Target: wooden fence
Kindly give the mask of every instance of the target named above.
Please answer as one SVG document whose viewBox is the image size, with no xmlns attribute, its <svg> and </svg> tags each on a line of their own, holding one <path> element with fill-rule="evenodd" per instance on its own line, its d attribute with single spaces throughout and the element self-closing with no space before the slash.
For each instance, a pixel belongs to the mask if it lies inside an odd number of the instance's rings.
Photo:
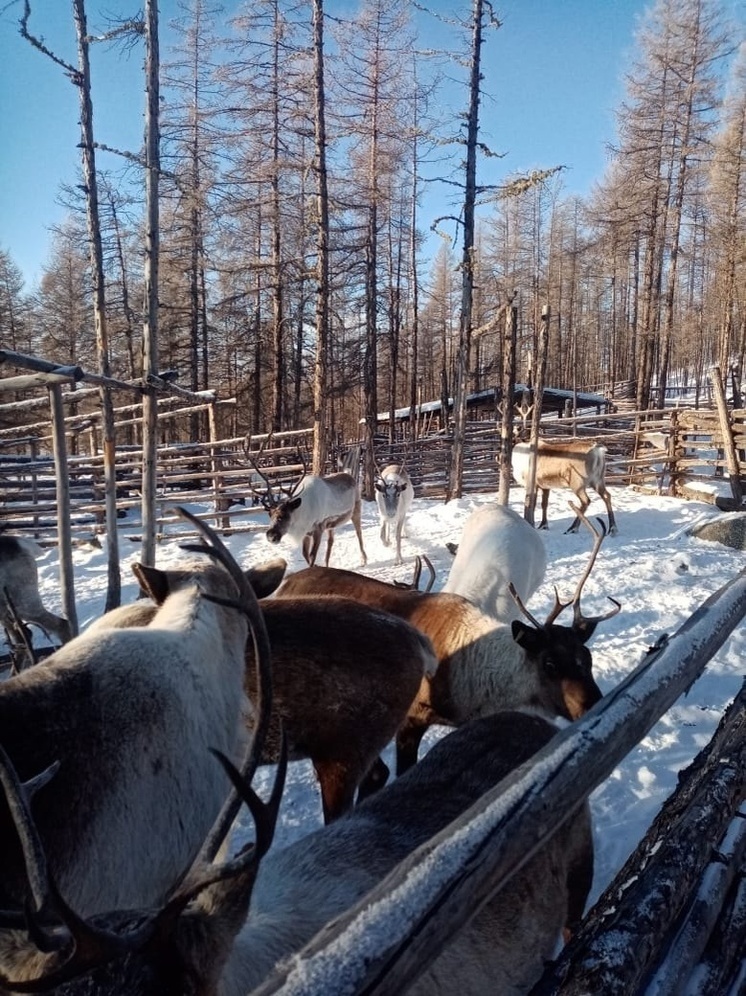
<svg viewBox="0 0 746 996">
<path fill-rule="evenodd" d="M 575 419 L 549 418 L 542 421 L 542 434 L 549 437 L 578 436 L 603 443 L 608 449 L 607 484 L 627 485 L 734 507 L 734 483 L 740 484 L 746 441 L 746 410 L 729 411 L 724 432 L 722 416 L 715 410 L 668 409 L 656 412 L 590 415 Z M 158 447 L 158 494 L 163 508 L 175 501 L 202 502 L 213 508 L 205 514 L 223 529 L 246 530 L 257 528 L 256 516 L 260 511 L 251 489 L 263 485 L 247 457 L 244 437 L 188 443 L 164 443 Z M 8 527 L 31 533 L 42 540 L 53 541 L 58 527 L 53 457 L 44 449 L 49 424 L 39 423 L 14 430 L 0 428 L 0 518 Z M 75 416 L 70 419 L 69 433 L 77 438 L 77 452 L 68 457 L 72 532 L 88 540 L 103 528 L 103 460 L 94 423 L 81 430 Z M 442 499 L 446 494 L 453 440 L 450 434 L 437 434 L 407 443 L 376 442 L 376 463 L 406 462 L 419 497 Z M 306 429 L 253 437 L 250 444 L 272 486 L 289 488 L 309 464 L 312 430 Z M 500 427 L 480 422 L 467 426 L 463 485 L 465 493 L 497 491 Z M 123 516 L 140 505 L 141 449 L 135 445 L 122 445 L 116 451 L 118 513 Z M 195 405 L 178 406 L 173 398 L 158 415 L 166 439 L 170 422 L 194 415 Z M 355 441 L 331 446 L 327 472 L 333 471 Z M 136 406 L 128 406 L 122 427 L 136 418 Z M 164 509 L 159 516 L 160 523 L 169 521 Z M 86 452 L 80 453 L 83 437 L 87 440 Z"/>
</svg>

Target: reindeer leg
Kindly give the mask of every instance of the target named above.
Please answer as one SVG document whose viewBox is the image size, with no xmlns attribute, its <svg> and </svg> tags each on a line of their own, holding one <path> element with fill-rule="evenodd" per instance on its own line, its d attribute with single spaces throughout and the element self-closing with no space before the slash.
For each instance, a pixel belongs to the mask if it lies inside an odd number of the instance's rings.
<svg viewBox="0 0 746 996">
<path fill-rule="evenodd" d="M 584 516 L 590 502 L 587 492 L 584 487 L 581 486 L 575 493 L 580 503 L 581 511 L 581 515 Z M 577 533 L 580 525 L 581 517 L 576 515 L 576 516 L 571 525 L 566 531 L 566 533 Z"/>
<path fill-rule="evenodd" d="M 322 531 L 320 527 L 316 526 L 310 534 L 312 538 L 308 560 L 309 565 L 313 566 L 315 563 L 321 541 Z"/>
<path fill-rule="evenodd" d="M 388 537 L 388 533 L 387 524 L 385 520 L 381 526 L 380 534 L 380 538 L 384 546 L 389 546 L 390 542 Z"/>
<path fill-rule="evenodd" d="M 541 507 L 542 511 L 542 516 L 538 529 L 548 529 L 548 520 L 547 516 L 549 495 L 550 491 L 549 489 L 541 489 L 542 493 L 542 503 Z"/>
<path fill-rule="evenodd" d="M 609 534 L 617 534 L 617 529 L 614 514 L 612 508 L 610 495 L 603 481 L 601 482 L 596 490 L 605 503 L 609 521 Z"/>
<path fill-rule="evenodd" d="M 416 764 L 418 759 L 418 751 L 420 743 L 428 726 L 411 717 L 407 717 L 396 735 L 396 767 L 397 777 Z"/>
<path fill-rule="evenodd" d="M 353 807 L 355 791 L 355 780 L 346 766 L 337 761 L 328 761 L 314 760 L 313 764 L 319 783 L 321 793 L 324 821 L 326 825 Z"/>
<path fill-rule="evenodd" d="M 403 527 L 403 520 L 398 520 L 396 528 L 396 553 L 395 564 L 399 566 L 402 562 L 401 545 Z"/>
<path fill-rule="evenodd" d="M 358 787 L 358 794 L 357 801 L 359 802 L 376 792 L 385 785 L 388 779 L 390 772 L 388 767 L 381 757 L 378 757 L 370 768 Z"/>
<path fill-rule="evenodd" d="M 327 542 L 325 562 L 325 566 L 328 567 L 329 565 L 330 555 L 334 540 L 334 530 L 330 528 L 327 531 Z"/>
<path fill-rule="evenodd" d="M 367 565 L 367 556 L 364 549 L 361 522 L 361 511 L 360 504 L 358 501 L 352 511 L 351 517 L 357 536 L 362 558 L 362 566 Z"/>
</svg>

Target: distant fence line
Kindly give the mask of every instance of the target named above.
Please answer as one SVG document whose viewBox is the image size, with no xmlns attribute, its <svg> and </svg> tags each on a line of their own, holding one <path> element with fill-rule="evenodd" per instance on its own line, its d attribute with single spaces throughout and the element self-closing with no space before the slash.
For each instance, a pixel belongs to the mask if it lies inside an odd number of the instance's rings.
<svg viewBox="0 0 746 996">
<path fill-rule="evenodd" d="M 725 429 L 721 415 L 714 410 L 666 409 L 657 411 L 587 414 L 575 418 L 549 417 L 542 420 L 542 435 L 549 437 L 578 436 L 603 443 L 608 449 L 607 482 L 612 485 L 631 485 L 668 494 L 710 500 L 732 475 L 726 452 L 729 444 L 737 456 L 739 479 L 746 449 L 746 410 L 730 411 Z M 263 475 L 275 486 L 289 488 L 310 464 L 311 428 L 252 436 L 248 456 L 245 436 L 188 443 L 164 443 L 158 447 L 158 487 L 162 518 L 167 519 L 165 507 L 177 501 L 203 502 L 213 507 L 206 515 L 224 529 L 245 530 L 260 528 L 255 520 L 262 507 L 253 503 L 252 489 L 263 486 L 249 459 L 258 457 Z M 54 469 L 51 455 L 45 453 L 48 424 L 43 422 L 0 430 L 0 518 L 7 527 L 31 532 L 40 537 L 56 536 L 57 522 Z M 103 528 L 103 457 L 95 421 L 90 414 L 66 417 L 66 432 L 77 437 L 77 451 L 68 457 L 73 532 L 91 535 Z M 440 432 L 411 441 L 376 440 L 375 450 L 378 466 L 399 461 L 407 465 L 419 497 L 442 499 L 446 495 L 453 441 L 451 433 Z M 463 486 L 464 493 L 497 491 L 500 425 L 481 421 L 467 424 Z M 122 515 L 140 505 L 141 451 L 135 444 L 117 446 L 117 507 Z M 166 437 L 170 421 L 187 418 L 212 404 L 179 406 L 169 398 L 158 415 Z M 336 441 L 331 447 L 326 472 L 335 471 L 354 442 Z M 139 405 L 118 408 L 117 430 L 136 422 Z"/>
</svg>

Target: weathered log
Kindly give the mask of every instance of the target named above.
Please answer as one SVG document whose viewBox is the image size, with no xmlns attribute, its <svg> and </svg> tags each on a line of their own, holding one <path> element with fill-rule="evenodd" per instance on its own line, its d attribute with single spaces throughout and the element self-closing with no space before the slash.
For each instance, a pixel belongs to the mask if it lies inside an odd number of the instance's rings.
<svg viewBox="0 0 746 996">
<path fill-rule="evenodd" d="M 647 972 L 655 965 L 662 942 L 674 928 L 679 916 L 746 792 L 746 683 L 726 712 L 709 744 L 680 776 L 678 787 L 664 804 L 646 835 L 585 919 L 582 926 L 553 967 L 536 986 L 532 996 L 597 992 L 608 996 L 635 993 Z"/>
<path fill-rule="evenodd" d="M 561 732 L 529 762 L 483 796 L 469 811 L 405 860 L 352 909 L 322 930 L 289 965 L 277 971 L 255 991 L 256 996 L 284 991 L 317 995 L 334 991 L 334 980 L 344 973 L 348 995 L 385 996 L 401 993 L 470 919 L 524 865 L 690 685 L 746 613 L 746 569 L 707 600 L 671 638 L 662 638 L 645 656 L 639 666 L 584 717 Z"/>
<path fill-rule="evenodd" d="M 646 991 L 649 996 L 678 996 L 682 981 L 689 978 L 702 957 L 719 917 L 725 906 L 729 892 L 746 853 L 746 819 L 740 813 L 732 821 L 725 836 L 716 849 L 715 858 L 705 869 L 695 896 L 689 907 L 668 948 L 652 976 Z"/>
<path fill-rule="evenodd" d="M 720 916 L 701 961 L 695 969 L 681 992 L 681 996 L 722 996 L 727 993 L 743 993 L 746 989 L 746 962 L 743 957 L 746 946 L 746 870 L 742 870 L 732 887 L 729 899 Z"/>
</svg>

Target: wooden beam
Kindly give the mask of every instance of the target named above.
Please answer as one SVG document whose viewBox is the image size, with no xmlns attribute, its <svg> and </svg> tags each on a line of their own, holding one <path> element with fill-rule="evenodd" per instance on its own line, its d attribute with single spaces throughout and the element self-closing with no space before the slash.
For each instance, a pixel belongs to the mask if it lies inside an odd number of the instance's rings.
<svg viewBox="0 0 746 996">
<path fill-rule="evenodd" d="M 47 373 L 40 372 L 13 377 L 0 380 L 0 394 L 37 388 L 41 388 L 77 381 L 72 368 L 64 370 L 59 369 L 63 372 Z"/>
</svg>

